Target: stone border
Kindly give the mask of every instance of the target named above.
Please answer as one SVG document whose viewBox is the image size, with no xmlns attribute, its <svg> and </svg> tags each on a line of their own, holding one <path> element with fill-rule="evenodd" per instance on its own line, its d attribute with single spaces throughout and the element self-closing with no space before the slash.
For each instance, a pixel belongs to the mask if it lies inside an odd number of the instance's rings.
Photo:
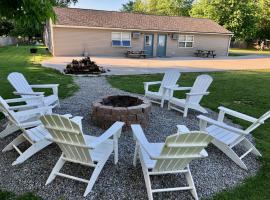
<svg viewBox="0 0 270 200">
<path fill-rule="evenodd" d="M 130 130 L 131 126 L 131 124 L 139 124 L 143 127 L 147 127 L 149 123 L 149 114 L 151 111 L 151 105 L 150 101 L 142 99 L 138 97 L 134 98 L 139 98 L 143 103 L 137 106 L 123 107 L 116 107 L 104 105 L 102 103 L 104 98 L 105 99 L 110 97 L 112 96 L 107 96 L 92 103 L 92 107 L 91 120 L 93 124 L 101 128 L 106 129 L 110 127 L 113 123 L 117 121 L 121 121 L 125 123 L 124 130 Z"/>
</svg>

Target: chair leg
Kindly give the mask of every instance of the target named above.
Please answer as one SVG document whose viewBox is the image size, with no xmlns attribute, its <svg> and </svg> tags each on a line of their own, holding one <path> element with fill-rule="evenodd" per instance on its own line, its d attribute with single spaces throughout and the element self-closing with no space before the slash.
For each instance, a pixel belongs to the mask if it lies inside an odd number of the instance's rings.
<svg viewBox="0 0 270 200">
<path fill-rule="evenodd" d="M 51 144 L 51 142 L 44 139 L 45 140 L 42 140 L 38 142 L 31 145 L 31 147 L 30 147 L 19 156 L 12 164 L 13 165 L 21 164 L 22 163 L 29 158 L 44 148 Z"/>
<path fill-rule="evenodd" d="M 83 196 L 85 197 L 87 196 L 89 192 L 91 192 L 92 189 L 100 173 L 104 166 L 110 155 L 110 153 L 109 153 L 100 161 L 99 161 L 94 170 L 92 174 L 86 189 Z"/>
<path fill-rule="evenodd" d="M 19 130 L 20 128 L 17 126 L 13 124 L 9 123 L 8 123 L 5 129 L 1 132 L 0 133 L 0 138 L 3 138 Z"/>
<path fill-rule="evenodd" d="M 118 135 L 116 135 L 113 137 L 113 141 L 114 155 L 114 164 L 117 164 L 118 162 Z"/>
<path fill-rule="evenodd" d="M 136 142 L 134 154 L 133 161 L 133 166 L 136 167 L 138 157 L 139 149 L 139 145 L 137 141 Z"/>
<path fill-rule="evenodd" d="M 195 200 L 198 200 L 198 197 L 196 189 L 194 183 L 193 178 L 190 171 L 189 166 L 186 168 L 188 168 L 188 172 L 184 174 L 186 175 L 185 176 L 189 186 L 192 187 L 191 192 L 191 193 L 193 196 Z"/>
<path fill-rule="evenodd" d="M 153 195 L 151 187 L 151 183 L 150 176 L 148 172 L 148 170 L 143 161 L 143 159 L 141 159 L 141 161 L 142 169 L 145 181 L 147 191 L 148 197 L 149 200 L 153 200 Z"/>
<path fill-rule="evenodd" d="M 245 147 L 247 150 L 251 148 L 252 148 L 251 154 L 252 152 L 253 154 L 259 156 L 263 156 L 261 154 L 251 142 L 246 138 L 241 142 L 244 143 Z"/>
<path fill-rule="evenodd" d="M 183 117 L 187 117 L 188 111 L 188 107 L 185 106 L 184 111 Z"/>
<path fill-rule="evenodd" d="M 243 161 L 240 158 L 230 147 L 214 139 L 212 142 L 212 143 L 224 153 L 230 158 L 239 166 L 244 169 L 247 170 L 247 168 Z"/>
<path fill-rule="evenodd" d="M 57 162 L 48 178 L 45 185 L 46 185 L 50 183 L 54 180 L 56 176 L 55 173 L 59 172 L 65 163 L 66 161 L 62 159 L 63 155 L 63 153 Z"/>
<path fill-rule="evenodd" d="M 21 134 L 17 137 L 5 147 L 2 151 L 3 152 L 9 151 L 13 149 L 15 145 L 16 146 L 17 146 L 26 141 L 25 136 L 24 138 L 23 134 Z"/>
</svg>

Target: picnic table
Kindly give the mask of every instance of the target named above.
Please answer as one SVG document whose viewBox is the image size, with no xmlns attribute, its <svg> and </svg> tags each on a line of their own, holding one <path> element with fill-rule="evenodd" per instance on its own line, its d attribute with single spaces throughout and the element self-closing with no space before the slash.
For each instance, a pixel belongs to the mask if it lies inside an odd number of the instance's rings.
<svg viewBox="0 0 270 200">
<path fill-rule="evenodd" d="M 215 55 L 215 50 L 197 50 L 194 54 L 198 57 L 207 57 L 208 58 L 210 56 L 214 58 L 215 58 L 216 54 Z"/>
<path fill-rule="evenodd" d="M 126 52 L 126 56 L 129 57 L 139 57 L 140 58 L 141 57 L 146 58 L 147 55 L 145 53 L 146 50 L 129 50 Z"/>
</svg>

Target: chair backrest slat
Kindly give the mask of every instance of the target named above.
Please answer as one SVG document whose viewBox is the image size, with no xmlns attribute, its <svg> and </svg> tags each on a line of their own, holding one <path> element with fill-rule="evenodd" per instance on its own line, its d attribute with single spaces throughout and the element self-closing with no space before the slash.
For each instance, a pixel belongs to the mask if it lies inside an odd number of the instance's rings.
<svg viewBox="0 0 270 200">
<path fill-rule="evenodd" d="M 67 118 L 63 116 L 57 115 L 45 115 L 40 118 L 40 119 L 44 125 L 44 127 L 48 130 L 52 137 L 54 142 L 57 143 L 60 148 L 64 154 L 65 157 L 71 160 L 77 161 L 83 163 L 90 164 L 94 164 L 90 154 L 90 150 L 86 148 L 85 149 L 86 143 L 84 139 L 83 134 L 79 125 Z"/>
<path fill-rule="evenodd" d="M 164 87 L 167 86 L 172 86 L 176 85 L 177 82 L 181 75 L 181 73 L 177 70 L 168 70 L 164 75 L 161 85 L 159 89 L 159 93 L 163 93 Z"/>
<path fill-rule="evenodd" d="M 213 138 L 205 132 L 196 131 L 192 131 L 192 132 L 176 134 L 167 137 L 161 152 L 160 157 L 162 159 L 157 160 L 155 165 L 153 171 L 157 172 L 168 171 L 176 171 L 184 169 L 193 159 L 201 157 L 200 153 L 209 143 Z"/>
<path fill-rule="evenodd" d="M 256 129 L 257 128 L 261 125 L 269 118 L 270 118 L 270 111 L 268 111 L 259 118 L 245 130 L 248 134 L 249 133 Z"/>
<path fill-rule="evenodd" d="M 7 79 L 17 92 L 24 93 L 30 93 L 34 92 L 27 80 L 25 78 L 23 74 L 17 72 L 13 72 L 9 74 Z M 29 105 L 33 105 L 40 104 L 42 103 L 38 101 L 40 100 L 34 99 L 30 100 L 26 100 L 26 103 Z M 21 97 L 26 98 L 32 97 L 32 95 L 20 95 Z"/>
<path fill-rule="evenodd" d="M 213 80 L 213 78 L 211 76 L 207 75 L 199 75 L 196 79 L 190 92 L 191 93 L 200 93 L 207 92 L 207 91 Z M 192 96 L 189 98 L 189 102 L 193 104 L 199 104 L 201 100 L 203 97 L 203 95 L 195 95 L 197 96 Z"/>
</svg>

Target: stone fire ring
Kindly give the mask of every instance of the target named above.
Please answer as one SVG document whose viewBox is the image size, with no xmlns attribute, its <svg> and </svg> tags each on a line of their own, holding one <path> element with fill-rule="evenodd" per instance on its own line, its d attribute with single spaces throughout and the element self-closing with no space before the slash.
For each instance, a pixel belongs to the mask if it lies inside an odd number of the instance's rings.
<svg viewBox="0 0 270 200">
<path fill-rule="evenodd" d="M 93 124 L 101 128 L 106 129 L 110 127 L 113 123 L 117 121 L 121 121 L 125 123 L 124 130 L 130 130 L 131 126 L 131 124 L 139 124 L 143 127 L 147 127 L 149 123 L 149 114 L 151 110 L 151 105 L 150 101 L 137 97 L 130 96 L 124 95 L 117 95 L 115 96 L 108 96 L 98 100 L 92 103 L 92 107 L 91 120 Z M 117 107 L 110 105 L 104 105 L 104 101 L 108 101 L 108 99 L 115 98 L 120 98 L 118 97 L 123 98 L 121 97 L 126 97 L 134 99 L 137 99 L 137 104 L 140 104 L 139 105 L 124 107 Z"/>
</svg>

